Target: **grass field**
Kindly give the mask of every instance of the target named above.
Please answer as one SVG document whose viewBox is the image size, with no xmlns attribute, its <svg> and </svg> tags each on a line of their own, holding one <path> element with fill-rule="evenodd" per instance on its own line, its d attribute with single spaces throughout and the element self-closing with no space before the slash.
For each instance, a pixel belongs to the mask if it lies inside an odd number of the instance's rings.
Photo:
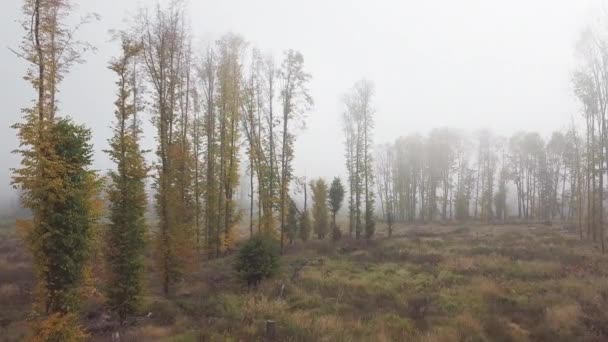
<svg viewBox="0 0 608 342">
<path fill-rule="evenodd" d="M 148 274 L 150 284 L 142 314 L 122 336 L 125 341 L 264 341 L 266 320 L 276 321 L 277 341 L 607 341 L 608 334 L 608 260 L 587 243 L 555 226 L 504 225 L 495 226 L 463 225 L 459 226 L 415 226 L 398 227 L 393 239 L 380 238 L 369 242 L 344 239 L 339 242 L 313 241 L 291 247 L 281 262 L 281 272 L 276 278 L 265 281 L 256 289 L 249 289 L 238 282 L 232 270 L 233 256 L 204 262 L 184 278 L 169 299 L 162 298 L 152 262 Z M 18 340 L 27 336 L 27 320 L 33 283 L 29 260 L 17 239 L 4 236 L 0 243 L 0 339 Z M 96 293 L 83 306 L 83 325 L 89 327 L 92 340 L 105 341 L 110 339 L 112 328 L 105 313 L 102 296 Z"/>
</svg>

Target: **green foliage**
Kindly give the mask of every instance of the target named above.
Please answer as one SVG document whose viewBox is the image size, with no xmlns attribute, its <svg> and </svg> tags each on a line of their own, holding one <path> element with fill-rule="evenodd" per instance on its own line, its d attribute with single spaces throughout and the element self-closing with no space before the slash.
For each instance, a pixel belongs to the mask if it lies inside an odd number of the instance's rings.
<svg viewBox="0 0 608 342">
<path fill-rule="evenodd" d="M 336 213 L 340 210 L 345 194 L 345 190 L 341 182 L 340 178 L 336 177 L 332 182 L 330 187 L 329 194 L 329 206 L 332 213 L 332 238 L 337 241 L 341 236 L 341 232 L 339 228 L 336 223 Z"/>
<path fill-rule="evenodd" d="M 328 232 L 328 209 L 327 207 L 328 191 L 327 183 L 321 177 L 315 181 L 311 181 L 312 198 L 314 203 L 312 208 L 314 223 L 314 231 L 319 239 L 324 239 Z"/>
<path fill-rule="evenodd" d="M 111 62 L 110 67 L 118 76 L 119 97 L 116 102 L 114 136 L 108 141 L 112 150 L 106 151 L 118 168 L 109 174 L 111 181 L 107 192 L 109 201 L 110 221 L 107 237 L 106 255 L 109 269 L 109 277 L 107 287 L 107 295 L 109 304 L 117 313 L 122 324 L 128 315 L 135 313 L 140 304 L 143 285 L 142 274 L 144 267 L 143 255 L 146 224 L 144 219 L 147 203 L 145 188 L 145 180 L 147 176 L 147 169 L 142 151 L 140 150 L 138 138 L 139 129 L 135 114 L 137 109 L 135 104 L 133 76 L 130 71 L 131 60 L 140 50 L 139 46 L 123 37 L 123 56 Z"/>
<path fill-rule="evenodd" d="M 336 213 L 340 210 L 345 194 L 345 190 L 340 179 L 341 178 L 336 177 L 332 182 L 330 187 L 329 194 L 329 201 L 328 201 L 330 209 L 335 218 Z"/>
<path fill-rule="evenodd" d="M 256 234 L 241 247 L 238 253 L 235 265 L 235 269 L 239 274 L 242 280 L 247 282 L 248 286 L 257 286 L 262 279 L 271 277 L 277 272 L 279 265 L 279 250 L 277 245 L 277 241 L 273 239 L 270 235 L 262 234 Z"/>
<path fill-rule="evenodd" d="M 158 158 L 155 175 L 156 197 L 156 205 L 159 229 L 156 238 L 156 255 L 163 285 L 163 294 L 168 295 L 172 286 L 184 274 L 194 255 L 194 208 L 192 192 L 193 180 L 192 172 L 193 156 L 188 132 L 190 127 L 192 97 L 191 84 L 191 55 L 186 48 L 188 35 L 184 31 L 184 13 L 174 2 L 163 8 L 157 8 L 150 17 L 143 21 L 143 30 L 158 32 L 158 35 L 143 35 L 141 39 L 146 77 L 152 90 L 150 107 L 154 115 L 153 121 L 157 129 L 157 145 L 156 154 Z M 164 40 L 156 37 L 170 37 L 174 44 L 164 44 Z M 233 173 L 227 169 L 226 174 L 229 179 Z"/>
<path fill-rule="evenodd" d="M 25 206 L 32 210 L 34 216 L 32 229 L 27 232 L 27 238 L 34 255 L 36 269 L 40 281 L 41 301 L 47 312 L 57 312 L 66 313 L 74 310 L 78 300 L 78 288 L 82 279 L 84 266 L 87 259 L 92 233 L 93 220 L 95 215 L 94 199 L 98 192 L 98 182 L 95 173 L 89 169 L 92 159 L 91 131 L 82 126 L 74 124 L 70 119 L 60 119 L 47 128 L 44 158 L 38 158 L 38 162 L 44 160 L 45 169 L 38 169 L 36 163 L 29 165 L 24 164 L 22 169 L 16 171 L 15 184 L 23 190 Z"/>
</svg>

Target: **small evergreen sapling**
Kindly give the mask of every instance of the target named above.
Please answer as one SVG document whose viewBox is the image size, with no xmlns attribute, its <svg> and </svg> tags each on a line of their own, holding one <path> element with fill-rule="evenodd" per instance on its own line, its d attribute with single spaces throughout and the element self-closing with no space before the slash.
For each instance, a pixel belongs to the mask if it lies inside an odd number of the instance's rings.
<svg viewBox="0 0 608 342">
<path fill-rule="evenodd" d="M 235 269 L 238 273 L 241 279 L 246 282 L 249 287 L 258 285 L 262 279 L 271 277 L 277 272 L 279 265 L 279 247 L 277 241 L 269 235 L 258 233 L 246 242 L 241 248 L 238 253 L 235 265 Z"/>
</svg>

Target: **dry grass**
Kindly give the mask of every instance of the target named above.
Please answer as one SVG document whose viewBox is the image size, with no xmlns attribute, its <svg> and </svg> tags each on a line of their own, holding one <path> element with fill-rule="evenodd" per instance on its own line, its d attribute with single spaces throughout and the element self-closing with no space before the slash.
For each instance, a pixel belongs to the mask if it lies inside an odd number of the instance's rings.
<svg viewBox="0 0 608 342">
<path fill-rule="evenodd" d="M 340 242 L 312 241 L 291 246 L 282 260 L 281 272 L 276 278 L 263 282 L 258 289 L 249 289 L 238 281 L 232 270 L 233 257 L 203 262 L 191 271 L 175 288 L 171 298 L 164 299 L 153 262 L 149 264 L 149 285 L 144 307 L 136 325 L 128 329 L 122 337 L 127 341 L 258 341 L 264 339 L 266 320 L 277 321 L 278 340 L 285 341 L 603 341 L 608 340 L 608 259 L 584 243 L 554 227 L 518 225 L 489 226 L 472 225 L 468 226 L 435 226 L 395 227 L 393 239 L 385 239 L 382 226 L 376 240 L 369 242 L 352 240 L 345 236 Z M 24 323 L 29 309 L 32 278 L 29 259 L 17 239 L 5 238 L 0 243 L 0 301 L 10 302 L 10 310 L 0 310 L 5 340 L 22 340 L 27 334 Z M 98 316 L 108 309 L 96 302 L 87 309 L 87 315 Z M 92 340 L 107 341 L 110 337 L 110 331 L 95 331 Z M 294 269 L 306 264 L 294 278 Z"/>
<path fill-rule="evenodd" d="M 546 323 L 550 329 L 565 333 L 569 332 L 577 326 L 580 322 L 582 311 L 578 304 L 565 304 L 563 305 L 556 305 L 548 309 L 546 313 L 545 318 Z"/>
</svg>

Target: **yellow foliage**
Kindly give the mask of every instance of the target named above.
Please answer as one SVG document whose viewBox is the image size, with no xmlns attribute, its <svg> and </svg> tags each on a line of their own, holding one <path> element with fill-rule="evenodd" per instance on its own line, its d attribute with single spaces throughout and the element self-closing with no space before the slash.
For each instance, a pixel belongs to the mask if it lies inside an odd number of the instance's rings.
<svg viewBox="0 0 608 342">
<path fill-rule="evenodd" d="M 21 219 L 17 219 L 16 222 L 16 227 L 17 233 L 22 240 L 26 242 L 28 235 L 29 237 L 33 228 L 33 223 L 31 220 Z"/>
<path fill-rule="evenodd" d="M 52 314 L 35 326 L 35 335 L 32 340 L 36 342 L 69 342 L 84 341 L 87 339 L 88 335 L 82 331 L 75 315 L 73 314 L 67 314 L 55 313 Z"/>
<path fill-rule="evenodd" d="M 237 235 L 236 229 L 233 228 L 229 229 L 224 235 L 222 250 L 225 251 L 231 250 L 232 248 L 235 244 L 237 240 L 237 238 L 236 233 Z"/>
</svg>

